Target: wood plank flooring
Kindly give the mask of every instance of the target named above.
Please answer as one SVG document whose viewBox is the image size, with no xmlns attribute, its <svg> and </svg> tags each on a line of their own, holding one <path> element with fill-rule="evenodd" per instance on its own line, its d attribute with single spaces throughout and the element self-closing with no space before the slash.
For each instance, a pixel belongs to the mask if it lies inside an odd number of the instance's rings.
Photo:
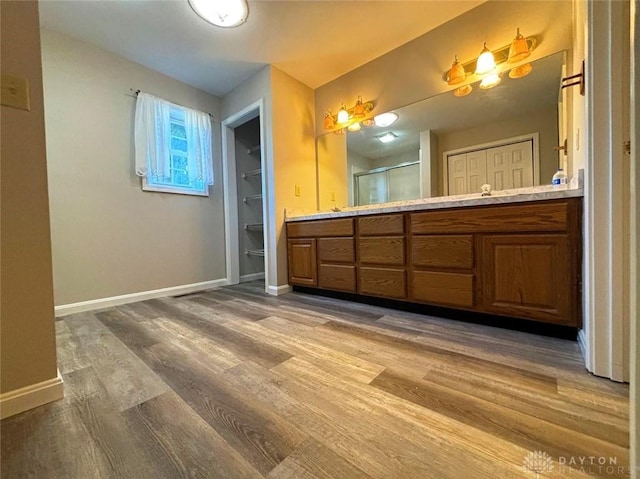
<svg viewBox="0 0 640 479">
<path fill-rule="evenodd" d="M 1 424 L 1 475 L 3 479 L 176 478 L 365 479 L 570 478 L 629 477 L 628 387 L 587 374 L 575 342 L 296 293 L 275 298 L 264 294 L 260 283 L 250 283 L 174 298 L 158 299 L 64 317 L 56 322 L 59 366 L 65 381 L 65 399 L 4 420 Z M 534 451 L 551 456 L 551 463 L 525 464 L 525 459 Z"/>
</svg>

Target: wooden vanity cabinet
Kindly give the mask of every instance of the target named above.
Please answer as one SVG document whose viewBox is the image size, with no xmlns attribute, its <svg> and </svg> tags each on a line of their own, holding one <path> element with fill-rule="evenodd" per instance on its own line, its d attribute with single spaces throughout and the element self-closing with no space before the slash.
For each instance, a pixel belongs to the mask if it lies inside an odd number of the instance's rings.
<svg viewBox="0 0 640 479">
<path fill-rule="evenodd" d="M 581 327 L 580 295 L 581 281 L 581 197 L 524 203 L 431 210 L 347 218 L 287 223 L 289 242 L 289 271 L 291 284 L 360 294 L 552 323 L 575 327 Z"/>
</svg>

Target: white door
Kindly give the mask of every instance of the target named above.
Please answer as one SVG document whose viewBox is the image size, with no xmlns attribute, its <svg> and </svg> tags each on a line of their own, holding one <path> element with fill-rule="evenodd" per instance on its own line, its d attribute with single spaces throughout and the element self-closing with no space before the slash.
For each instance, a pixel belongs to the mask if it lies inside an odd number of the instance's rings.
<svg viewBox="0 0 640 479">
<path fill-rule="evenodd" d="M 487 150 L 478 150 L 466 154 L 467 158 L 466 165 L 467 163 L 467 183 L 468 189 L 465 193 L 470 193 L 481 192 L 481 186 L 487 182 Z"/>
<path fill-rule="evenodd" d="M 486 162 L 486 174 L 487 182 L 491 185 L 493 190 L 499 190 L 528 187 L 533 186 L 533 150 L 532 141 L 527 141 L 493 148 L 486 150 L 487 159 Z"/>
<path fill-rule="evenodd" d="M 448 179 L 449 195 L 459 195 L 467 193 L 467 186 L 468 182 L 467 177 L 467 153 L 455 155 L 448 157 Z"/>
</svg>

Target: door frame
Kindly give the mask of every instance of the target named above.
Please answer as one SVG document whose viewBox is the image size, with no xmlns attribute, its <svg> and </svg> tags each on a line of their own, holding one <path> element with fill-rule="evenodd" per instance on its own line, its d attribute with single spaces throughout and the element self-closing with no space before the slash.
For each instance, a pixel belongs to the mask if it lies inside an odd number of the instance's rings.
<svg viewBox="0 0 640 479">
<path fill-rule="evenodd" d="M 268 292 L 269 278 L 269 262 L 271 258 L 268 240 L 271 227 L 268 214 L 269 208 L 270 189 L 268 180 L 269 174 L 268 162 L 266 156 L 265 139 L 264 100 L 260 99 L 223 120 L 221 124 L 224 207 L 225 231 L 226 280 L 228 284 L 238 284 L 240 280 L 240 253 L 238 249 L 239 239 L 239 230 L 237 196 L 237 182 L 235 144 L 235 128 L 255 118 L 259 118 L 260 126 L 261 162 L 262 176 L 261 174 L 263 224 L 265 292 Z"/>
<path fill-rule="evenodd" d="M 533 132 L 527 134 L 475 145 L 447 151 L 443 152 L 442 174 L 443 182 L 443 196 L 449 195 L 448 175 L 448 158 L 449 156 L 497 147 L 505 146 L 526 141 L 532 141 L 533 171 L 533 186 L 538 186 L 540 183 L 540 167 L 539 144 L 539 132 Z"/>
</svg>

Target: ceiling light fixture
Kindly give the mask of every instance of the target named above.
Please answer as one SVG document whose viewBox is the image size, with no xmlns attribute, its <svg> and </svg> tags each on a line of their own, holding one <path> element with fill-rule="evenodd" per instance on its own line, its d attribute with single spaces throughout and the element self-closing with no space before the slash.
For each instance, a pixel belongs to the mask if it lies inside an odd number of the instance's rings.
<svg viewBox="0 0 640 479">
<path fill-rule="evenodd" d="M 248 6 L 245 0 L 188 0 L 191 7 L 198 15 L 206 21 L 216 26 L 229 28 L 238 26 L 246 21 L 248 14 Z"/>
<path fill-rule="evenodd" d="M 388 132 L 384 134 L 377 137 L 376 138 L 382 143 L 388 143 L 393 141 L 398 137 L 392 132 Z"/>
<path fill-rule="evenodd" d="M 385 127 L 389 126 L 399 119 L 398 114 L 391 112 L 386 112 L 375 116 L 374 119 L 375 125 L 379 127 Z"/>
</svg>

